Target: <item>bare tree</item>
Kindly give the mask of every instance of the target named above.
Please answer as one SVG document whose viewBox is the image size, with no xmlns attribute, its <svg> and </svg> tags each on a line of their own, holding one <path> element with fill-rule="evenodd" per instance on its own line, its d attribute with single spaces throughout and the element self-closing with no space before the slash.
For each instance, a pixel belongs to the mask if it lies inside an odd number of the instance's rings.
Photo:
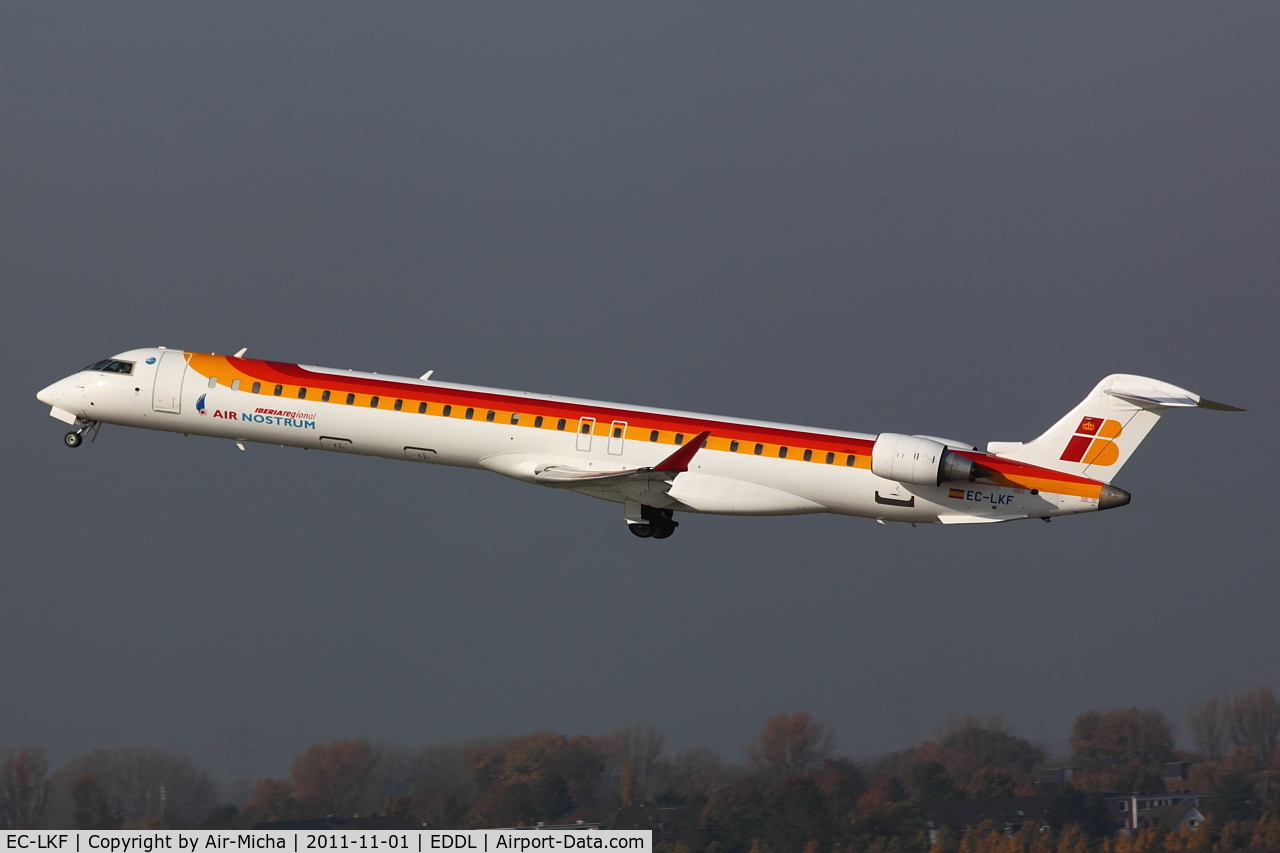
<svg viewBox="0 0 1280 853">
<path fill-rule="evenodd" d="M 673 792 L 689 801 L 697 802 L 707 800 L 712 792 L 726 782 L 726 773 L 723 761 L 718 753 L 706 746 L 697 746 L 683 751 L 675 755 L 668 770 L 668 786 Z"/>
<path fill-rule="evenodd" d="M 779 781 L 798 776 L 813 776 L 833 750 L 834 736 L 822 722 L 812 718 L 806 710 L 795 714 L 779 713 L 769 718 L 760 733 L 747 747 L 749 769 L 755 775 L 767 781 Z"/>
<path fill-rule="evenodd" d="M 54 774 L 51 808 L 56 809 L 58 825 L 71 825 L 78 812 L 92 813 L 102 820 L 117 826 L 132 827 L 155 826 L 182 828 L 196 826 L 217 802 L 215 785 L 210 774 L 187 757 L 162 749 L 96 750 L 70 762 Z"/>
<path fill-rule="evenodd" d="M 1193 705 L 1190 711 L 1189 718 L 1193 745 L 1203 758 L 1210 761 L 1218 761 L 1226 755 L 1227 733 L 1226 706 L 1229 701 L 1219 695 L 1213 695 L 1199 704 Z"/>
<path fill-rule="evenodd" d="M 1226 714 L 1228 733 L 1233 746 L 1252 752 L 1262 768 L 1268 767 L 1277 754 L 1277 746 L 1280 741 L 1280 704 L 1269 687 L 1260 687 L 1246 693 L 1238 694 L 1228 702 Z"/>
<path fill-rule="evenodd" d="M 374 798 L 375 803 L 383 802 L 389 797 L 399 798 L 411 795 L 415 779 L 418 773 L 419 756 L 416 751 L 404 746 L 385 744 L 376 744 L 373 749 L 376 759 L 377 768 Z"/>
<path fill-rule="evenodd" d="M 6 749 L 0 775 L 0 828 L 21 830 L 39 828 L 48 794 L 47 761 L 44 748 L 25 748 L 18 751 Z"/>
<path fill-rule="evenodd" d="M 939 742 L 976 730 L 1011 736 L 1015 734 L 1015 728 L 1012 723 L 1006 720 L 1000 714 L 995 714 L 985 717 L 980 714 L 967 713 L 963 714 L 954 713 L 949 715 L 946 721 L 938 725 L 937 738 Z"/>
<path fill-rule="evenodd" d="M 476 793 L 464 757 L 464 745 L 453 743 L 424 746 L 419 752 L 413 783 L 413 803 L 419 820 L 429 828 L 440 829 L 456 826 L 475 799 Z M 470 741 L 467 747 L 480 748 L 479 744 L 488 741 Z"/>
<path fill-rule="evenodd" d="M 615 764 L 618 776 L 619 797 L 623 806 L 639 805 L 650 801 L 654 793 L 657 767 L 664 748 L 665 735 L 654 726 L 638 724 L 620 729 L 607 738 L 608 750 L 611 761 Z"/>
</svg>

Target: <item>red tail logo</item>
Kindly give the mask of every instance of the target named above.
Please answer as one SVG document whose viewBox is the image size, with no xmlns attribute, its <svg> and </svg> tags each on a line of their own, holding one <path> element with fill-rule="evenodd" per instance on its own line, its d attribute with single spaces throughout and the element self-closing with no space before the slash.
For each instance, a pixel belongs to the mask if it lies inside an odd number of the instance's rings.
<svg viewBox="0 0 1280 853">
<path fill-rule="evenodd" d="M 1092 417 L 1084 417 L 1077 428 L 1076 433 L 1069 441 L 1060 459 L 1069 462 L 1082 462 L 1087 465 L 1110 466 L 1118 460 L 1119 449 L 1114 440 L 1122 433 L 1122 426 L 1118 421 Z"/>
</svg>

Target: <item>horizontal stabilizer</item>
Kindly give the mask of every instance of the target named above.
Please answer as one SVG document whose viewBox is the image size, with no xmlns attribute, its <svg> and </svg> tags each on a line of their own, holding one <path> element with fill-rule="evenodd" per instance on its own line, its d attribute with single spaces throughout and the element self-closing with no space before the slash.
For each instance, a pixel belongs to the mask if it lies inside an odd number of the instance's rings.
<svg viewBox="0 0 1280 853">
<path fill-rule="evenodd" d="M 1208 400 L 1201 397 L 1196 405 L 1200 408 L 1221 411 L 1230 411 L 1234 412 L 1247 411 L 1246 409 L 1232 406 L 1214 401 Z"/>
</svg>

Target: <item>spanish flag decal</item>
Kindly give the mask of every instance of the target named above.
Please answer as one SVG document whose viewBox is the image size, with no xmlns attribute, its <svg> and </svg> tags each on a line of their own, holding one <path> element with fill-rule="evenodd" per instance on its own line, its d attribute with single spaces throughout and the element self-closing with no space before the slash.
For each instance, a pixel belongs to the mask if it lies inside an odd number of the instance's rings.
<svg viewBox="0 0 1280 853">
<path fill-rule="evenodd" d="M 949 498 L 954 499 L 963 499 L 965 495 L 965 491 L 963 489 L 953 488 L 949 488 Z"/>
</svg>

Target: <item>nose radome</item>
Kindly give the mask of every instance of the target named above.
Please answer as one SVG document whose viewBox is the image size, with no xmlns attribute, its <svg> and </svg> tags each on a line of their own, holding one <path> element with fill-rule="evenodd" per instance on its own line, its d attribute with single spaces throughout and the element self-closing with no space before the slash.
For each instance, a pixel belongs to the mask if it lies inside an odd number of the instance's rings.
<svg viewBox="0 0 1280 853">
<path fill-rule="evenodd" d="M 38 400 L 47 405 L 54 406 L 61 395 L 60 385 L 63 384 L 59 382 L 51 385 L 39 391 L 36 395 Z"/>
</svg>

